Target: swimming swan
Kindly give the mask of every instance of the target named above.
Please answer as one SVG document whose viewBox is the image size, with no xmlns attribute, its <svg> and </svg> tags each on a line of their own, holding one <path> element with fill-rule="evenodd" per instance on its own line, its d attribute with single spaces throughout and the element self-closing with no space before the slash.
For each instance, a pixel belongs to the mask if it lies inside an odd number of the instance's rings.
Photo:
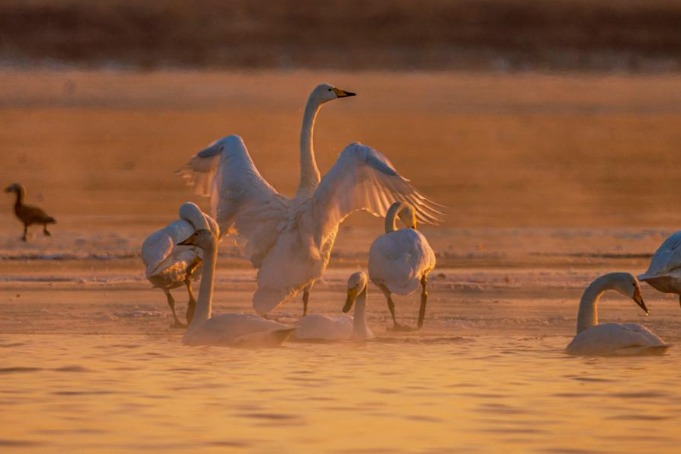
<svg viewBox="0 0 681 454">
<path fill-rule="evenodd" d="M 386 297 L 388 306 L 394 323 L 393 330 L 399 330 L 403 331 L 412 329 L 397 322 L 391 294 L 408 295 L 415 291 L 421 285 L 421 302 L 417 328 L 421 328 L 424 320 L 428 294 L 426 289 L 428 273 L 433 270 L 436 264 L 435 255 L 426 238 L 416 228 L 416 214 L 413 207 L 409 204 L 401 202 L 395 202 L 390 207 L 385 219 L 385 233 L 377 238 L 370 247 L 368 269 L 371 281 L 381 289 Z M 409 228 L 397 229 L 396 222 L 398 218 Z"/>
<path fill-rule="evenodd" d="M 251 314 L 224 314 L 212 316 L 212 298 L 214 283 L 214 275 L 217 257 L 217 246 L 219 234 L 210 230 L 207 222 L 178 245 L 192 245 L 200 248 L 203 252 L 203 276 L 201 280 L 195 313 L 183 338 L 184 344 L 193 346 L 200 345 L 229 346 L 256 347 L 267 347 L 281 345 L 296 329 L 286 325 Z"/>
<path fill-rule="evenodd" d="M 14 207 L 14 211 L 16 216 L 24 225 L 22 240 L 26 242 L 27 240 L 28 226 L 35 224 L 43 224 L 43 234 L 50 237 L 51 235 L 47 228 L 47 224 L 53 224 L 57 221 L 40 208 L 34 206 L 22 204 L 25 196 L 25 190 L 24 186 L 18 183 L 14 183 L 6 188 L 3 192 L 8 193 L 12 192 L 16 193 L 16 201 Z"/>
<path fill-rule="evenodd" d="M 356 272 L 351 275 L 348 281 L 346 302 L 342 310 L 347 313 L 355 304 L 354 317 L 348 315 L 334 316 L 322 314 L 313 314 L 302 317 L 296 324 L 295 338 L 301 340 L 327 340 L 332 341 L 353 339 L 362 341 L 375 338 L 366 321 L 366 303 L 368 279 L 364 272 Z"/>
<path fill-rule="evenodd" d="M 295 197 L 291 199 L 278 193 L 258 172 L 241 137 L 232 134 L 217 141 L 196 155 L 184 169 L 184 173 L 210 171 L 205 159 L 219 159 L 212 183 L 211 206 L 223 234 L 234 229 L 245 244 L 245 251 L 253 266 L 258 269 L 256 291 L 253 297 L 253 308 L 260 314 L 265 314 L 303 291 L 303 314 L 306 315 L 310 289 L 315 281 L 322 275 L 328 263 L 340 223 L 354 211 L 365 210 L 377 216 L 385 215 L 391 201 L 398 200 L 409 201 L 416 209 L 416 216 L 424 222 L 437 223 L 439 213 L 436 205 L 418 192 L 407 180 L 400 176 L 386 157 L 370 147 L 357 143 L 351 144 L 342 151 L 337 161 L 320 182 L 312 147 L 301 147 L 301 178 Z"/>
<path fill-rule="evenodd" d="M 567 353 L 573 355 L 605 356 L 622 355 L 647 355 L 663 353 L 668 347 L 660 338 L 647 328 L 638 324 L 598 323 L 597 304 L 601 296 L 606 290 L 613 289 L 631 298 L 648 314 L 648 310 L 642 298 L 638 282 L 634 276 L 628 273 L 609 273 L 595 279 L 584 291 L 579 307 L 577 319 L 577 334 L 567 347 Z"/>
<path fill-rule="evenodd" d="M 194 203 L 184 203 L 179 210 L 179 219 L 149 235 L 142 244 L 141 251 L 142 259 L 146 268 L 146 276 L 153 286 L 160 289 L 164 292 L 173 315 L 175 328 L 186 326 L 178 320 L 175 309 L 175 301 L 170 291 L 183 285 L 187 288 L 189 299 L 186 315 L 187 323 L 190 323 L 195 309 L 196 302 L 192 289 L 192 280 L 198 279 L 202 257 L 202 250 L 193 246 L 178 246 L 177 243 L 187 238 L 198 228 L 208 222 L 212 230 L 217 231 L 217 226 L 211 218 L 206 219 L 200 209 Z"/>
<path fill-rule="evenodd" d="M 679 295 L 679 302 L 681 306 L 681 232 L 676 232 L 667 238 L 659 247 L 652 257 L 648 270 L 644 273 L 639 275 L 638 279 L 647 283 L 657 290 L 666 293 L 674 293 Z"/>
</svg>

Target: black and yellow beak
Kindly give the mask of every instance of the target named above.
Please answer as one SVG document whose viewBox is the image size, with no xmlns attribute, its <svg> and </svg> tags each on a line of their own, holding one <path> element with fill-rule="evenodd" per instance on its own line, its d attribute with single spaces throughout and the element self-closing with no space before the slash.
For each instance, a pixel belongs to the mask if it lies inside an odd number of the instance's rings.
<svg viewBox="0 0 681 454">
<path fill-rule="evenodd" d="M 347 291 L 347 295 L 346 302 L 342 310 L 345 313 L 349 312 L 354 304 L 357 297 L 357 289 L 358 288 L 354 287 L 353 288 L 349 288 Z"/>
<path fill-rule="evenodd" d="M 641 307 L 647 315 L 649 315 L 649 311 L 647 308 L 639 289 L 637 288 L 634 293 L 633 299 L 639 307 Z"/>
<path fill-rule="evenodd" d="M 337 97 L 340 98 L 355 96 L 356 96 L 356 93 L 351 92 L 347 91 L 334 87 L 333 90 Z"/>
</svg>

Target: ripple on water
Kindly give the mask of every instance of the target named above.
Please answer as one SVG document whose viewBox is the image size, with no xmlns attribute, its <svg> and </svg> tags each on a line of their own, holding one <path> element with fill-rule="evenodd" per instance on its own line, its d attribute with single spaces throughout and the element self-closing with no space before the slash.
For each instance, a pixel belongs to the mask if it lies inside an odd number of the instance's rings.
<svg viewBox="0 0 681 454">
<path fill-rule="evenodd" d="M 30 447 L 43 446 L 46 444 L 45 443 L 34 441 L 28 440 L 6 439 L 0 439 L 0 447 L 4 447 L 11 448 L 15 447 L 18 448 Z"/>
<path fill-rule="evenodd" d="M 0 368 L 0 374 L 7 373 L 5 374 L 18 373 L 23 373 L 36 372 L 44 370 L 43 368 L 29 367 L 6 367 L 4 368 Z"/>
</svg>

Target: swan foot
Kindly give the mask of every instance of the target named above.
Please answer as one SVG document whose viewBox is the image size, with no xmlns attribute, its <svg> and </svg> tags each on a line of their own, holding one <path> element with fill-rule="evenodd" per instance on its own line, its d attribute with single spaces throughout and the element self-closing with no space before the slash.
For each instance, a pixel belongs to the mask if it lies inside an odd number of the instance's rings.
<svg viewBox="0 0 681 454">
<path fill-rule="evenodd" d="M 400 323 L 395 323 L 392 327 L 388 328 L 388 331 L 397 332 L 410 332 L 418 330 L 416 329 L 406 325 L 398 324 Z"/>
<path fill-rule="evenodd" d="M 187 326 L 178 320 L 175 321 L 175 322 L 169 325 L 169 328 L 172 329 L 185 329 Z"/>
</svg>

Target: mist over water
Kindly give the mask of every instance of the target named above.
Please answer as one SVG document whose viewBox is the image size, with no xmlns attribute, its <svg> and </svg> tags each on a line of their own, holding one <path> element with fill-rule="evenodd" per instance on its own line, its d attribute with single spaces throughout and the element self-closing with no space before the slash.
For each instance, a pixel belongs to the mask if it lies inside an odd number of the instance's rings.
<svg viewBox="0 0 681 454">
<path fill-rule="evenodd" d="M 605 295 L 598 308 L 601 321 L 644 323 L 672 346 L 662 357 L 574 358 L 563 352 L 574 334 L 577 305 L 584 287 L 596 276 L 611 271 L 643 272 L 656 246 L 681 225 L 677 201 L 679 79 L 674 76 L 597 76 L 284 72 L 245 73 L 70 71 L 4 72 L 0 92 L 1 181 L 25 183 L 28 201 L 43 207 L 58 220 L 49 238 L 32 228 L 27 244 L 20 241 L 21 226 L 11 213 L 12 197 L 5 197 L 0 234 L 0 449 L 21 452 L 219 452 L 232 449 L 259 452 L 675 452 L 679 446 L 680 310 L 677 298 L 641 286 L 650 316 L 619 294 Z M 380 290 L 370 285 L 367 322 L 378 338 L 365 344 L 289 342 L 276 349 L 191 348 L 181 345 L 182 332 L 169 328 L 171 319 L 164 295 L 145 280 L 138 249 L 147 234 L 175 219 L 180 203 L 191 199 L 207 209 L 207 201 L 191 194 L 174 173 L 196 150 L 232 131 L 242 134 L 262 174 L 283 193 L 291 193 L 299 175 L 289 168 L 296 150 L 302 105 L 308 90 L 323 79 L 360 93 L 354 100 L 324 108 L 314 138 L 321 169 L 328 169 L 343 146 L 356 139 L 376 147 L 420 190 L 446 207 L 444 224 L 422 228 L 437 254 L 438 268 L 430 275 L 428 307 L 423 331 L 389 333 L 390 317 Z M 383 228 L 382 220 L 358 213 L 342 226 L 328 272 L 311 293 L 311 312 L 339 313 L 348 276 L 366 265 L 368 247 Z M 214 311 L 218 313 L 250 311 L 256 275 L 228 238 L 220 244 Z M 396 298 L 397 319 L 414 327 L 418 310 L 418 295 Z M 275 319 L 291 323 L 301 315 L 298 299 L 274 312 Z M 174 290 L 180 315 L 185 311 L 186 293 Z"/>
</svg>

